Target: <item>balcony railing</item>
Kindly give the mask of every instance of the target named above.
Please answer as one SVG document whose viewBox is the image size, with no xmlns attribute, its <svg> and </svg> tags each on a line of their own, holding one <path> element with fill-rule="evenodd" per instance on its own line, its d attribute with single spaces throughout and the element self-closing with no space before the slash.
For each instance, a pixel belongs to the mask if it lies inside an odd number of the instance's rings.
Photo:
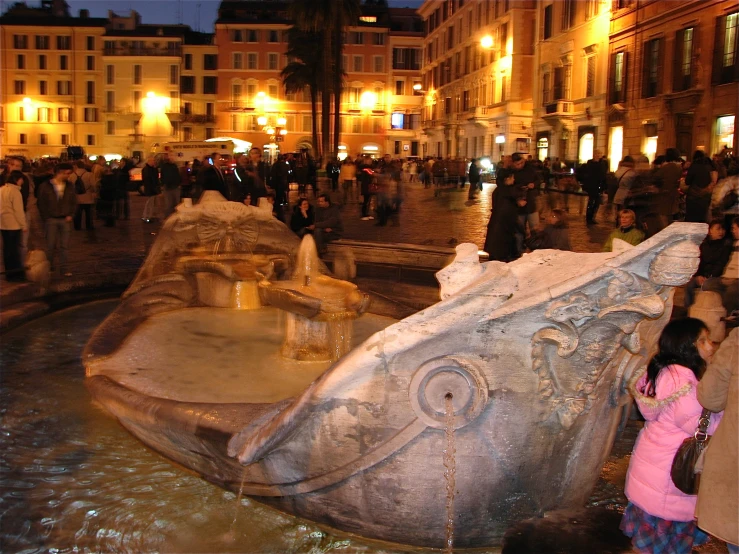
<svg viewBox="0 0 739 554">
<path fill-rule="evenodd" d="M 572 115 L 573 111 L 573 106 L 572 102 L 560 100 L 556 102 L 545 105 L 545 114 L 548 115 L 561 114 Z"/>
<path fill-rule="evenodd" d="M 137 143 L 143 143 L 145 140 L 146 136 L 147 135 L 138 133 L 134 133 L 128 135 L 132 142 Z"/>
<path fill-rule="evenodd" d="M 139 114 L 142 112 L 139 110 L 135 112 L 133 106 L 105 106 L 101 109 L 103 113 L 120 115 L 132 115 Z"/>
<path fill-rule="evenodd" d="M 225 111 L 254 111 L 255 109 L 253 102 L 245 100 L 232 100 L 226 104 Z"/>
<path fill-rule="evenodd" d="M 216 119 L 215 115 L 199 114 L 189 114 L 181 113 L 179 119 L 180 122 L 187 123 L 202 124 L 211 123 L 215 123 Z"/>
<path fill-rule="evenodd" d="M 103 56 L 162 56 L 177 57 L 181 56 L 182 50 L 180 46 L 174 47 L 148 47 L 126 46 L 117 46 L 113 47 L 105 47 L 103 51 Z"/>
</svg>

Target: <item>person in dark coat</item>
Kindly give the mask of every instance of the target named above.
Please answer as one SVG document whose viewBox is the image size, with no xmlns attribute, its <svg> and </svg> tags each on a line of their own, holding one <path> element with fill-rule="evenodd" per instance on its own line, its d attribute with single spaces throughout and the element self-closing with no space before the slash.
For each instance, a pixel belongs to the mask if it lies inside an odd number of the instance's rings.
<svg viewBox="0 0 739 554">
<path fill-rule="evenodd" d="M 76 209 L 77 200 L 74 186 L 69 180 L 73 170 L 72 164 L 60 163 L 54 168 L 54 177 L 40 185 L 37 193 L 38 209 L 45 228 L 47 245 L 47 258 L 53 269 L 54 266 L 54 254 L 58 242 L 60 272 L 65 276 L 72 276 L 66 272 L 67 254 L 72 222 Z"/>
<path fill-rule="evenodd" d="M 523 154 L 516 152 L 511 157 L 513 169 L 515 186 L 519 188 L 519 194 L 527 200 L 523 203 L 519 204 L 518 215 L 518 226 L 519 230 L 516 234 L 517 246 L 519 255 L 523 253 L 523 249 L 526 232 L 526 224 L 530 232 L 536 229 L 539 223 L 539 216 L 536 205 L 537 195 L 538 197 L 541 182 L 540 177 L 532 163 L 527 161 Z"/>
<path fill-rule="evenodd" d="M 291 216 L 290 225 L 292 231 L 302 238 L 305 234 L 312 234 L 315 228 L 314 222 L 315 220 L 314 211 L 308 200 L 304 198 L 301 198 L 295 207 Z"/>
<path fill-rule="evenodd" d="M 657 212 L 660 218 L 662 228 L 666 227 L 674 221 L 675 217 L 679 210 L 678 200 L 679 196 L 679 183 L 682 176 L 682 159 L 679 151 L 675 148 L 668 148 L 665 157 L 665 161 L 653 174 L 652 182 L 655 188 L 659 189 L 657 208 Z"/>
<path fill-rule="evenodd" d="M 181 177 L 179 169 L 169 158 L 168 154 L 164 153 L 161 158 L 160 162 L 161 182 L 164 189 L 164 217 L 166 218 L 173 213 L 175 208 L 180 201 L 181 189 L 180 191 Z"/>
<path fill-rule="evenodd" d="M 730 258 L 733 244 L 725 238 L 726 233 L 721 218 L 710 221 L 709 233 L 700 246 L 700 262 L 696 273 L 686 285 L 684 301 L 686 310 L 693 304 L 695 297 L 695 290 L 703 286 L 707 279 L 721 277 Z"/>
<path fill-rule="evenodd" d="M 314 229 L 313 233 L 317 249 L 319 253 L 324 253 L 329 242 L 339 239 L 343 232 L 343 224 L 338 206 L 331 203 L 330 198 L 328 194 L 320 194 L 317 201 L 318 205 L 315 216 Z"/>
<path fill-rule="evenodd" d="M 588 195 L 588 202 L 586 212 L 586 224 L 591 225 L 596 223 L 595 218 L 601 202 L 601 196 L 606 188 L 606 180 L 608 168 L 606 163 L 602 158 L 602 152 L 596 149 L 593 153 L 593 158 L 581 167 L 581 174 L 578 176 L 584 190 Z"/>
<path fill-rule="evenodd" d="M 688 169 L 685 179 L 685 184 L 687 185 L 686 200 L 686 209 L 685 222 L 702 222 L 704 223 L 708 221 L 711 198 L 711 194 L 716 181 L 713 175 L 717 176 L 710 158 L 706 157 L 703 151 L 697 150 L 693 155 L 692 163 Z"/>
<path fill-rule="evenodd" d="M 480 179 L 480 170 L 479 163 L 478 159 L 474 158 L 471 161 L 468 174 L 468 178 L 470 185 L 468 195 L 468 199 L 475 199 L 477 192 L 481 190 Z"/>
<path fill-rule="evenodd" d="M 516 246 L 516 234 L 519 228 L 518 223 L 518 209 L 525 204 L 526 200 L 514 183 L 514 175 L 507 167 L 499 167 L 507 162 L 503 161 L 499 166 L 496 173 L 496 179 L 497 185 L 492 195 L 492 213 L 488 224 L 484 250 L 489 254 L 490 260 L 496 260 L 506 262 L 512 261 L 518 257 Z"/>
<path fill-rule="evenodd" d="M 229 200 L 230 198 L 228 182 L 225 173 L 225 165 L 224 161 L 219 154 L 214 152 L 211 156 L 212 165 L 203 165 L 198 173 L 197 180 L 198 188 L 203 191 L 212 190 L 219 192 L 225 199 Z"/>
</svg>

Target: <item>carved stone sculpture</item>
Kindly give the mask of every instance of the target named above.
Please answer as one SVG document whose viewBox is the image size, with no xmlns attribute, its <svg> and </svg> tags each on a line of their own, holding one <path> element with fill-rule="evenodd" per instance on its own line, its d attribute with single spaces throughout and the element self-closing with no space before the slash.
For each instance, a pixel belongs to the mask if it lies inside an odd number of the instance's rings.
<svg viewBox="0 0 739 554">
<path fill-rule="evenodd" d="M 92 395 L 146 444 L 222 486 L 238 490 L 287 512 L 368 537 L 430 547 L 445 545 L 445 490 L 443 459 L 446 402 L 451 401 L 456 454 L 455 547 L 497 545 L 511 523 L 553 510 L 579 507 L 587 499 L 608 454 L 627 398 L 625 384 L 634 370 L 646 363 L 672 310 L 673 287 L 687 282 L 698 266 L 698 245 L 706 234 L 706 225 L 680 223 L 622 253 L 582 254 L 551 250 L 537 251 L 511 263 L 479 263 L 466 245 L 457 261 L 441 272 L 446 299 L 378 331 L 336 361 L 301 392 L 272 402 L 190 402 L 176 398 L 156 398 L 137 389 L 135 379 L 122 386 L 111 368 L 123 336 L 105 322 L 86 349 L 87 383 Z M 198 302 L 192 276 L 171 273 L 138 279 L 111 320 L 155 325 L 152 306 L 160 305 L 179 310 Z M 240 314 L 242 318 L 257 317 L 260 310 Z M 239 370 L 249 372 L 248 359 Z M 134 300 L 143 293 L 145 302 Z"/>
</svg>

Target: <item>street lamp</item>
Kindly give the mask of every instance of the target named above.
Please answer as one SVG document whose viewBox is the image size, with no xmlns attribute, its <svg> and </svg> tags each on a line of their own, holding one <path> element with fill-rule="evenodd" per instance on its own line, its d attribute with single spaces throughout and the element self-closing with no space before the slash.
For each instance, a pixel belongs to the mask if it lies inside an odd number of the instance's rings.
<svg viewBox="0 0 739 554">
<path fill-rule="evenodd" d="M 493 37 L 490 35 L 484 35 L 481 40 L 480 43 L 482 47 L 488 49 L 492 48 L 494 41 L 493 42 Z"/>
</svg>

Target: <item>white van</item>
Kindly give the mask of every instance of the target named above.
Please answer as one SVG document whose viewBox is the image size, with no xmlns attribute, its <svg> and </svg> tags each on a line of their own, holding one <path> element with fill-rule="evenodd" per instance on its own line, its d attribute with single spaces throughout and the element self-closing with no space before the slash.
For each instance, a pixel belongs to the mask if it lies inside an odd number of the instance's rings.
<svg viewBox="0 0 739 554">
<path fill-rule="evenodd" d="M 168 153 L 170 161 L 178 165 L 183 165 L 187 162 L 191 163 L 196 159 L 202 159 L 216 152 L 229 161 L 232 161 L 237 147 L 233 140 L 219 140 L 217 141 L 198 141 L 176 142 L 154 143 L 151 149 L 151 154 L 156 156 L 164 153 Z"/>
</svg>

